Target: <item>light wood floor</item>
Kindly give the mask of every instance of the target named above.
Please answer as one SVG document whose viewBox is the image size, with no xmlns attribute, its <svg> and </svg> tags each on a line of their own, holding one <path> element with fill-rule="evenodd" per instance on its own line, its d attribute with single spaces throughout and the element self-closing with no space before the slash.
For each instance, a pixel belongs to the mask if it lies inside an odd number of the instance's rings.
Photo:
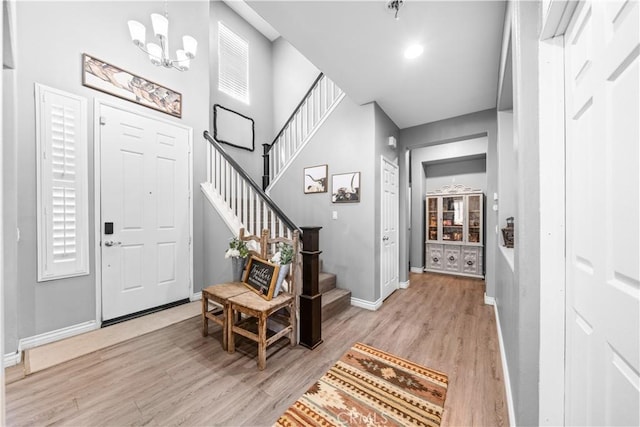
<svg viewBox="0 0 640 427">
<path fill-rule="evenodd" d="M 31 375 L 5 387 L 8 425 L 177 425 L 198 426 L 221 425 L 271 425 L 285 409 L 302 394 L 357 340 L 448 374 L 449 386 L 443 422 L 444 426 L 508 426 L 502 371 L 493 308 L 483 304 L 484 281 L 432 274 L 412 274 L 410 289 L 396 291 L 376 313 L 353 307 L 324 323 L 322 344 L 313 351 L 285 346 L 269 352 L 266 371 L 257 371 L 254 345 L 240 342 L 238 351 L 233 356 L 221 350 L 219 326 L 210 323 L 210 337 L 201 337 L 199 316 Z"/>
</svg>

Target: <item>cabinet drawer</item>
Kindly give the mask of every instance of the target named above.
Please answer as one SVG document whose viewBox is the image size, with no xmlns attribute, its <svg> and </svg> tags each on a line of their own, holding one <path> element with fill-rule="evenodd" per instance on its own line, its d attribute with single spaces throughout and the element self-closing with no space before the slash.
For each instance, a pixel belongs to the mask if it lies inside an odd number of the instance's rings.
<svg viewBox="0 0 640 427">
<path fill-rule="evenodd" d="M 459 272 L 461 264 L 460 261 L 460 257 L 461 251 L 459 246 L 447 246 L 444 250 L 444 269 L 447 271 L 452 271 Z"/>
<path fill-rule="evenodd" d="M 443 246 L 439 245 L 429 244 L 427 247 L 427 261 L 426 265 L 427 265 L 429 269 L 443 269 Z"/>
<path fill-rule="evenodd" d="M 481 251 L 481 248 L 463 248 L 462 265 L 462 272 L 469 274 L 479 274 L 481 271 L 481 264 L 479 256 L 479 251 Z"/>
</svg>

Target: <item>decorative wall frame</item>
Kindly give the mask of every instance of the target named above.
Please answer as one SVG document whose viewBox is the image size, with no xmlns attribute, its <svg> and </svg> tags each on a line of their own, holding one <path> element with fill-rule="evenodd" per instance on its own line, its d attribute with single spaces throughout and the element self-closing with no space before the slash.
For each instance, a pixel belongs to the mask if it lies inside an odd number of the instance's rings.
<svg viewBox="0 0 640 427">
<path fill-rule="evenodd" d="M 82 60 L 83 67 L 82 84 L 87 87 L 157 110 L 176 117 L 181 118 L 182 112 L 182 97 L 180 93 L 103 61 L 85 53 Z"/>
<path fill-rule="evenodd" d="M 337 174 L 332 175 L 332 203 L 351 203 L 360 202 L 360 172 L 353 172 L 349 173 Z"/>
<path fill-rule="evenodd" d="M 304 184 L 304 194 L 323 193 L 327 192 L 328 182 L 328 166 L 326 165 L 321 165 L 309 167 L 305 167 L 303 176 Z"/>
<path fill-rule="evenodd" d="M 213 109 L 214 116 L 213 121 L 213 136 L 216 141 L 222 143 L 250 151 L 254 151 L 255 145 L 255 124 L 253 119 L 219 104 L 214 104 Z"/>
</svg>

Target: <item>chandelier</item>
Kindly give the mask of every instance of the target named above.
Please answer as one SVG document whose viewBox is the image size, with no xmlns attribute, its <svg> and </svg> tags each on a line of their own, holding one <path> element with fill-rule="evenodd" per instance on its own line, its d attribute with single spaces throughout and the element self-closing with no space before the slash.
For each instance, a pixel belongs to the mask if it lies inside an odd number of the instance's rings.
<svg viewBox="0 0 640 427">
<path fill-rule="evenodd" d="M 180 71 L 188 71 L 190 64 L 190 60 L 195 58 L 197 47 L 197 40 L 191 36 L 187 35 L 182 36 L 183 48 L 176 51 L 176 59 L 171 59 L 169 53 L 168 26 L 168 15 L 165 2 L 165 10 L 164 15 L 156 13 L 151 14 L 151 20 L 154 34 L 159 40 L 159 44 L 155 43 L 147 43 L 145 47 L 146 35 L 146 27 L 141 23 L 134 20 L 129 20 L 128 25 L 132 41 L 137 46 L 149 56 L 151 63 L 157 66 L 163 66 L 167 68 L 174 68 Z"/>
</svg>

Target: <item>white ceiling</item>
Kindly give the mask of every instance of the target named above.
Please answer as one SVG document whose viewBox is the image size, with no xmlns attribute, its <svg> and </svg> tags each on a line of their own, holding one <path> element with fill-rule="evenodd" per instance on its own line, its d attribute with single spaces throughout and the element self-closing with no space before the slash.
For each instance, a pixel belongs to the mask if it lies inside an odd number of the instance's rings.
<svg viewBox="0 0 640 427">
<path fill-rule="evenodd" d="M 351 99 L 360 104 L 376 101 L 380 106 L 401 129 L 421 124 L 496 107 L 499 62 L 505 5 L 504 1 L 431 1 L 405 0 L 397 21 L 386 7 L 386 0 L 350 1 L 260 1 L 248 1 L 249 6 L 313 63 L 339 85 Z M 424 45 L 424 53 L 418 59 L 406 60 L 403 54 L 405 48 L 414 42 Z"/>
</svg>

